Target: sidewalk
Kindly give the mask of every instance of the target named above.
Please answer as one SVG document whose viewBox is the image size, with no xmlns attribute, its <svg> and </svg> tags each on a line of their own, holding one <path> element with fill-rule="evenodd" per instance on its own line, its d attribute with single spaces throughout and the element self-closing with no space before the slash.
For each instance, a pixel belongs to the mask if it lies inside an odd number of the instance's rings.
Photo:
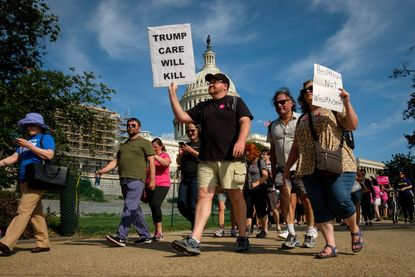
<svg viewBox="0 0 415 277">
<path fill-rule="evenodd" d="M 171 242 L 190 232 L 165 233 L 165 240 L 146 245 L 136 246 L 130 243 L 123 248 L 109 246 L 103 238 L 82 239 L 72 238 L 60 238 L 53 240 L 50 252 L 35 254 L 30 253 L 30 249 L 34 246 L 33 242 L 22 241 L 17 246 L 17 253 L 9 257 L 0 257 L 0 276 L 306 276 L 415 276 L 414 256 L 415 246 L 415 225 L 385 223 L 381 222 L 371 227 L 363 227 L 365 246 L 362 252 L 355 254 L 351 251 L 350 234 L 344 226 L 336 226 L 336 235 L 339 257 L 323 260 L 314 260 L 314 254 L 323 248 L 324 242 L 320 232 L 315 249 L 297 248 L 293 250 L 281 250 L 281 241 L 276 239 L 277 235 L 275 231 L 271 231 L 267 239 L 250 238 L 251 249 L 248 253 L 242 254 L 233 252 L 235 239 L 229 236 L 229 229 L 224 238 L 213 238 L 213 230 L 206 230 L 202 245 L 202 254 L 196 257 L 186 256 L 175 251 L 171 246 Z M 302 226 L 297 228 L 301 243 L 306 229 Z M 130 237 L 131 242 L 137 237 Z"/>
</svg>

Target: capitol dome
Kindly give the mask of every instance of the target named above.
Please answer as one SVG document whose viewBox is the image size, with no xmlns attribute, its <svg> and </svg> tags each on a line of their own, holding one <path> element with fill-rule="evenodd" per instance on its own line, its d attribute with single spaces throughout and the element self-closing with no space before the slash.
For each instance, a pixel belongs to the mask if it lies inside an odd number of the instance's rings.
<svg viewBox="0 0 415 277">
<path fill-rule="evenodd" d="M 226 73 L 220 71 L 220 69 L 216 65 L 215 58 L 216 54 L 212 51 L 210 41 L 210 36 L 208 36 L 207 41 L 207 49 L 203 55 L 205 63 L 201 71 L 196 74 L 196 82 L 192 84 L 187 85 L 186 91 L 180 101 L 182 108 L 186 111 L 192 108 L 200 102 L 202 102 L 212 98 L 211 97 L 208 92 L 208 85 L 205 80 L 205 76 L 210 73 L 211 74 L 215 74 L 220 72 L 226 74 Z M 174 127 L 174 136 L 175 140 L 188 140 L 185 131 L 185 124 L 179 123 L 175 120 L 173 121 Z M 235 96 L 239 96 L 235 88 L 233 81 L 228 77 L 230 81 L 230 86 L 228 91 L 228 95 Z"/>
</svg>

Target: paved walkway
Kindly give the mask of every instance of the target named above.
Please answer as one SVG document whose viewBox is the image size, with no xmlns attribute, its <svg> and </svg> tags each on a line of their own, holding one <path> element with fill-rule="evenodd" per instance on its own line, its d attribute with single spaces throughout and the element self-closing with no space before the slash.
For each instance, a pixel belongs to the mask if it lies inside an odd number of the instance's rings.
<svg viewBox="0 0 415 277">
<path fill-rule="evenodd" d="M 351 252 L 350 235 L 344 226 L 336 226 L 336 234 L 339 257 L 325 260 L 315 260 L 313 254 L 322 249 L 324 243 L 320 233 L 315 249 L 303 249 L 285 250 L 281 249 L 282 241 L 276 240 L 276 231 L 271 231 L 268 238 L 264 239 L 251 238 L 251 251 L 243 254 L 233 252 L 235 239 L 228 236 L 221 238 L 212 238 L 213 230 L 206 230 L 202 248 L 202 255 L 194 257 L 177 253 L 171 246 L 171 241 L 180 238 L 189 232 L 165 233 L 165 240 L 142 246 L 130 244 L 123 248 L 109 246 L 103 238 L 84 239 L 80 238 L 60 238 L 53 240 L 51 253 L 30 254 L 30 249 L 33 245 L 33 241 L 23 241 L 16 247 L 17 253 L 9 257 L 0 257 L 0 276 L 306 276 L 415 276 L 415 225 L 380 223 L 364 229 L 365 248 L 361 253 L 355 254 Z M 301 240 L 305 232 L 304 227 L 300 227 L 298 233 Z"/>
</svg>

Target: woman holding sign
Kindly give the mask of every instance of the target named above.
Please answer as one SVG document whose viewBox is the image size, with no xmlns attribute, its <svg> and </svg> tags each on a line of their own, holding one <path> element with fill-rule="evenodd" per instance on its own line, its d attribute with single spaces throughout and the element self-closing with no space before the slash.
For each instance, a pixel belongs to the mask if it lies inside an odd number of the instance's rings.
<svg viewBox="0 0 415 277">
<path fill-rule="evenodd" d="M 352 149 L 347 144 L 342 135 L 345 130 L 351 131 L 357 128 L 358 118 L 352 106 L 349 93 L 343 89 L 339 88 L 339 95 L 343 101 L 343 113 L 335 113 L 330 110 L 312 105 L 313 95 L 313 81 L 307 80 L 303 85 L 298 101 L 301 106 L 303 114 L 299 120 L 296 130 L 294 142 L 284 172 L 284 183 L 289 177 L 291 167 L 298 159 L 296 175 L 302 178 L 305 187 L 311 201 L 316 223 L 325 238 L 326 244 L 322 251 L 315 256 L 321 259 L 338 256 L 334 235 L 333 220 L 335 214 L 345 220 L 349 227 L 351 234 L 351 247 L 353 252 L 359 252 L 363 247 L 362 233 L 356 222 L 356 211 L 350 194 L 356 175 L 356 164 Z M 329 163 L 323 164 L 324 157 L 333 158 Z"/>
</svg>

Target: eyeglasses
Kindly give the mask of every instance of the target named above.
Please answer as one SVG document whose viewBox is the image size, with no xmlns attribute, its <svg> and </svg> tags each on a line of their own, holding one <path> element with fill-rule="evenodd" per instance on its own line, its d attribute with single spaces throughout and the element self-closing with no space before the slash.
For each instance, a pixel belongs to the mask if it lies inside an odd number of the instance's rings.
<svg viewBox="0 0 415 277">
<path fill-rule="evenodd" d="M 279 105 L 283 106 L 289 101 L 291 100 L 289 99 L 286 99 L 278 101 L 277 100 L 276 104 Z"/>
<path fill-rule="evenodd" d="M 223 83 L 223 81 L 221 80 L 211 80 L 210 82 L 206 82 L 210 85 L 213 85 L 217 83 Z"/>
<path fill-rule="evenodd" d="M 129 127 L 133 128 L 136 128 L 137 125 L 135 124 L 127 124 L 127 128 L 131 128 Z"/>
<path fill-rule="evenodd" d="M 307 93 L 305 92 L 309 91 L 313 92 L 313 86 L 309 86 L 311 87 L 303 88 L 301 91 L 301 93 Z"/>
</svg>

